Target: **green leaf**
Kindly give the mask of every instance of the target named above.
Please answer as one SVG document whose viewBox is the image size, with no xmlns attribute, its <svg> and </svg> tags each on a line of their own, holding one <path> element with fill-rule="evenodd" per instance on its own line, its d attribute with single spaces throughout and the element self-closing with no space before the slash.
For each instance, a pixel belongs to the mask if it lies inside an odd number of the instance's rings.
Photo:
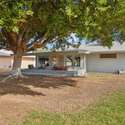
<svg viewBox="0 0 125 125">
<path fill-rule="evenodd" d="M 107 4 L 107 0 L 97 0 L 100 5 L 106 5 Z"/>
<path fill-rule="evenodd" d="M 4 21 L 2 20 L 0 20 L 0 26 L 3 26 L 4 25 Z"/>
<path fill-rule="evenodd" d="M 12 30 L 14 32 L 18 33 L 19 32 L 19 28 L 15 26 L 14 26 Z"/>
<path fill-rule="evenodd" d="M 26 12 L 27 15 L 32 16 L 33 15 L 33 11 L 29 10 Z"/>
</svg>

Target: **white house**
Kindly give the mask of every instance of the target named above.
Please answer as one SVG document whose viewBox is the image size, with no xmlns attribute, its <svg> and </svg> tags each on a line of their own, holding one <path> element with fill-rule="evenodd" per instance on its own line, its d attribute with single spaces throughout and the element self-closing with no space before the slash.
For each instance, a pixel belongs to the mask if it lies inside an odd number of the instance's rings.
<svg viewBox="0 0 125 125">
<path fill-rule="evenodd" d="M 36 64 L 37 68 L 43 68 L 43 66 L 44 66 L 49 69 L 50 67 L 50 69 L 54 67 L 54 69 L 59 70 L 75 71 L 84 72 L 109 72 L 113 73 L 118 71 L 119 70 L 125 70 L 125 43 L 121 44 L 118 42 L 114 42 L 112 47 L 109 49 L 108 47 L 104 47 L 98 44 L 94 44 L 82 45 L 78 48 L 69 48 L 64 51 L 59 50 L 55 52 L 47 51 L 37 51 L 36 54 Z"/>
<path fill-rule="evenodd" d="M 0 50 L 0 69 L 4 69 L 2 68 L 7 69 L 11 69 L 13 64 L 13 53 L 11 51 L 3 50 L 4 49 Z M 28 68 L 28 65 L 33 65 L 35 68 L 35 56 L 23 56 L 22 61 L 21 69 L 22 68 L 23 69 Z"/>
</svg>

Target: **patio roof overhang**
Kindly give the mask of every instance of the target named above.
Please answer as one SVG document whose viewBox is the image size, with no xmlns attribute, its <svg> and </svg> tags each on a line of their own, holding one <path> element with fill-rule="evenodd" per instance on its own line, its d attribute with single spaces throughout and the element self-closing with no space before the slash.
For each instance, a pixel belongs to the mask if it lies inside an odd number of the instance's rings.
<svg viewBox="0 0 125 125">
<path fill-rule="evenodd" d="M 91 53 L 87 50 L 83 50 L 78 49 L 74 50 L 70 50 L 58 51 L 33 51 L 25 54 L 27 55 L 31 55 L 44 54 L 56 53 L 60 53 L 64 54 L 68 53 L 72 53 L 85 54 L 89 54 Z"/>
</svg>

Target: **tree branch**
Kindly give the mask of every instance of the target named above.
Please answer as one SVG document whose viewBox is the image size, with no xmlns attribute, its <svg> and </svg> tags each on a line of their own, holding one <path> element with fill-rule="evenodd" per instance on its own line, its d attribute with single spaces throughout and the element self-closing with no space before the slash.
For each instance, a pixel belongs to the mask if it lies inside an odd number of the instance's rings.
<svg viewBox="0 0 125 125">
<path fill-rule="evenodd" d="M 43 36 L 39 38 L 39 36 L 35 38 L 34 39 L 29 45 L 28 49 L 30 49 L 34 47 L 34 46 L 41 45 L 41 47 L 43 43 L 47 40 L 48 34 L 46 31 Z"/>
<path fill-rule="evenodd" d="M 2 31 L 3 36 L 5 36 L 7 44 L 8 44 L 9 48 L 13 51 L 17 50 L 16 49 L 17 44 L 16 40 L 17 38 L 17 34 L 13 32 L 9 32 L 4 29 L 0 30 Z"/>
<path fill-rule="evenodd" d="M 18 33 L 17 42 L 18 42 L 18 46 L 20 46 L 21 42 L 24 41 L 25 41 L 25 37 L 30 28 L 27 26 L 29 25 L 25 26 L 25 27 L 22 31 L 21 33 Z"/>
</svg>

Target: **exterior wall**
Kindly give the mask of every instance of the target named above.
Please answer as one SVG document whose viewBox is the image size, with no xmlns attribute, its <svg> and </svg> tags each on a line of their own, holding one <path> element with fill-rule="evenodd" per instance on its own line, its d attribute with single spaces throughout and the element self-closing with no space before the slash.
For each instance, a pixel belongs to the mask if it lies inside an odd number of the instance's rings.
<svg viewBox="0 0 125 125">
<path fill-rule="evenodd" d="M 0 56 L 0 68 L 9 69 L 7 68 L 11 69 L 13 65 L 13 57 L 11 56 L 6 56 L 8 57 L 4 56 Z M 21 68 L 24 69 L 24 68 L 28 68 L 28 65 L 33 65 L 35 68 L 35 57 L 23 57 L 22 62 Z"/>
<path fill-rule="evenodd" d="M 7 57 L 5 56 L 0 56 L 0 68 L 5 68 L 6 69 L 11 68 L 12 64 L 12 58 L 8 56 Z"/>
<path fill-rule="evenodd" d="M 23 57 L 22 62 L 21 68 L 23 69 L 28 68 L 28 65 L 33 65 L 35 68 L 35 62 L 36 64 L 35 59 L 35 57 Z"/>
<path fill-rule="evenodd" d="M 94 54 L 91 54 L 87 56 L 87 71 L 90 72 L 115 72 L 119 69 L 121 69 L 125 70 L 125 53 L 117 53 L 117 58 L 112 59 L 110 58 L 111 59 L 104 58 L 100 58 L 100 54 L 98 53 Z"/>
</svg>

